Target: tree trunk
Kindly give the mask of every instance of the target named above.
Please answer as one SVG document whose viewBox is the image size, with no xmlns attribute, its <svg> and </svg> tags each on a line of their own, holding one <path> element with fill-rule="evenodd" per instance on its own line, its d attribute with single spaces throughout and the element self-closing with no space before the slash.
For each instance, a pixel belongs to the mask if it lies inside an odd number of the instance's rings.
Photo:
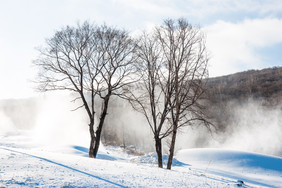
<svg viewBox="0 0 282 188">
<path fill-rule="evenodd" d="M 162 146 L 161 139 L 156 136 L 155 139 L 155 147 L 158 158 L 158 166 L 159 168 L 163 168 L 162 153 Z"/>
<path fill-rule="evenodd" d="M 167 169 L 171 169 L 173 159 L 175 146 L 176 140 L 177 128 L 174 128 L 172 135 L 171 143 L 169 151 L 169 156 L 167 165 Z"/>
<path fill-rule="evenodd" d="M 100 143 L 101 134 L 103 125 L 104 125 L 104 123 L 107 113 L 108 105 L 110 97 L 110 93 L 109 95 L 105 97 L 102 111 L 100 118 L 100 121 L 98 127 L 96 131 L 96 139 L 94 149 L 94 158 L 96 158 L 98 151 Z"/>
<path fill-rule="evenodd" d="M 99 127 L 96 132 L 96 140 L 93 152 L 94 158 L 98 157 L 97 156 L 98 151 L 100 143 L 101 134 L 102 130 L 102 127 Z"/>
<path fill-rule="evenodd" d="M 91 137 L 90 141 L 89 156 L 89 158 L 94 158 L 94 145 L 95 141 L 94 128 L 94 120 L 91 120 L 89 125 L 90 139 Z"/>
</svg>

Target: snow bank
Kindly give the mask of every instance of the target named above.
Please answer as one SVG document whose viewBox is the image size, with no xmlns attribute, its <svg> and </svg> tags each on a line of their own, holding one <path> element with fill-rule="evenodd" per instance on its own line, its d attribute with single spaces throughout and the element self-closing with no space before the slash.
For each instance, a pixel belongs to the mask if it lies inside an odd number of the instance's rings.
<svg viewBox="0 0 282 188">
<path fill-rule="evenodd" d="M 208 164 L 219 165 L 224 165 L 227 167 L 231 167 L 235 168 L 236 167 L 245 168 L 260 169 L 265 171 L 268 170 L 277 171 L 282 173 L 282 158 L 254 153 L 245 152 L 233 150 L 213 149 L 188 149 L 179 151 L 177 155 L 177 159 L 185 163 L 201 164 L 204 165 Z"/>
<path fill-rule="evenodd" d="M 156 153 L 151 153 L 141 156 L 135 157 L 130 160 L 131 162 L 138 163 L 149 164 L 157 166 L 158 164 L 158 158 Z M 174 158 L 172 162 L 172 166 L 189 166 L 189 165 L 179 161 L 178 160 Z M 167 166 L 168 160 L 168 155 L 163 155 L 163 165 L 164 167 Z"/>
<path fill-rule="evenodd" d="M 241 181 L 250 183 L 261 186 L 270 187 L 280 187 L 282 184 L 282 158 L 266 155 L 255 153 L 245 152 L 232 150 L 216 149 L 185 149 L 187 150 L 182 150 L 177 153 L 176 159 L 184 163 L 188 163 L 192 165 L 192 167 L 200 171 L 204 174 L 209 173 L 226 177 L 234 179 Z"/>
</svg>

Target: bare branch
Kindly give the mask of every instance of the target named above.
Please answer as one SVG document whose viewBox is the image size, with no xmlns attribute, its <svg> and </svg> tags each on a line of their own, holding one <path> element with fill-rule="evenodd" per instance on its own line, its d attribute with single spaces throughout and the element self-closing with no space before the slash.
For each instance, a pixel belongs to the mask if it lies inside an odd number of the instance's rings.
<svg viewBox="0 0 282 188">
<path fill-rule="evenodd" d="M 75 111 L 85 106 L 84 105 L 83 103 L 82 105 L 70 111 Z"/>
</svg>

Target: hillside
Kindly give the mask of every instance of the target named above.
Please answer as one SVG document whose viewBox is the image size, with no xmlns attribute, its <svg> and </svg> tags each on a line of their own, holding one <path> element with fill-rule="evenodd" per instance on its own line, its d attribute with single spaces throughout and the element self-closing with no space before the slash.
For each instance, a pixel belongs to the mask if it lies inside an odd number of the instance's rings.
<svg viewBox="0 0 282 188">
<path fill-rule="evenodd" d="M 234 100 L 242 101 L 248 98 L 258 99 L 262 99 L 273 105 L 281 104 L 282 100 L 282 67 L 276 67 L 260 70 L 251 70 L 230 75 L 212 78 L 209 79 L 207 87 L 208 92 L 211 102 L 216 103 L 229 101 Z"/>
</svg>

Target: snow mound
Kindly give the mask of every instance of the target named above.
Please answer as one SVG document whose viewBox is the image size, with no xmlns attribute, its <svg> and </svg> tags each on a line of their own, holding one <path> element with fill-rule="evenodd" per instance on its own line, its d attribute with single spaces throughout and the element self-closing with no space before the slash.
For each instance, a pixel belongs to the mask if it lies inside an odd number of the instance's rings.
<svg viewBox="0 0 282 188">
<path fill-rule="evenodd" d="M 158 163 L 158 158 L 156 153 L 150 153 L 142 156 L 136 157 L 131 159 L 130 161 L 136 163 L 148 164 L 157 165 Z M 190 165 L 182 162 L 181 162 L 174 158 L 172 162 L 172 166 L 188 166 Z M 166 166 L 168 162 L 168 155 L 163 155 L 163 165 Z"/>
<path fill-rule="evenodd" d="M 185 149 L 187 150 L 182 150 L 178 152 L 176 158 L 180 161 L 184 163 L 200 164 L 205 165 L 214 165 L 218 166 L 219 165 L 227 167 L 231 167 L 235 168 L 235 167 L 256 169 L 267 170 L 282 172 L 282 158 L 266 155 L 255 153 L 245 152 L 232 150 L 214 149 Z"/>
<path fill-rule="evenodd" d="M 282 173 L 282 158 L 278 157 L 247 152 L 231 150 L 219 149 L 208 149 L 202 148 L 200 149 L 188 149 L 179 151 L 176 156 L 176 159 L 182 162 L 191 164 L 190 168 L 196 170 L 204 175 L 207 174 L 211 174 L 224 177 L 238 180 L 236 186 L 249 187 L 251 183 L 253 185 L 257 185 L 260 187 L 281 187 L 282 183 L 281 181 Z"/>
</svg>

